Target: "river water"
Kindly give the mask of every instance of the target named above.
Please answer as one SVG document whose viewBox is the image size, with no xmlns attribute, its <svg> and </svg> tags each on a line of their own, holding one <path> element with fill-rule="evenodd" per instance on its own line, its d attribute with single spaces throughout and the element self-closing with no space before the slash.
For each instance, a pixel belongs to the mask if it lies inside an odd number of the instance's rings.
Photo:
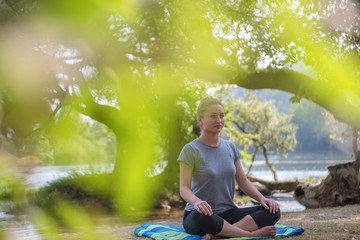
<svg viewBox="0 0 360 240">
<path fill-rule="evenodd" d="M 272 161 L 277 171 L 278 180 L 282 181 L 295 180 L 300 179 L 313 178 L 318 180 L 328 175 L 328 166 L 332 166 L 337 164 L 350 162 L 352 160 L 342 160 L 320 159 L 294 159 L 290 160 L 286 159 L 276 159 Z M 274 180 L 272 173 L 266 165 L 264 160 L 256 160 L 250 174 L 253 174 L 259 178 L 270 181 Z"/>
<path fill-rule="evenodd" d="M 338 160 L 316 159 L 307 160 L 301 159 L 290 160 L 282 159 L 274 159 L 273 162 L 277 170 L 279 180 L 292 180 L 309 178 L 320 179 L 326 176 L 328 173 L 327 167 L 333 165 L 348 162 L 351 160 Z M 12 170 L 15 176 L 24 179 L 24 184 L 30 187 L 38 188 L 44 186 L 50 182 L 70 175 L 75 172 L 79 173 L 92 172 L 112 172 L 112 167 L 108 165 L 99 165 L 94 167 L 84 166 L 50 166 L 36 167 L 25 171 L 16 169 Z M 0 203 L 0 229 L 5 229 L 6 231 L 0 231 L 0 239 L 15 240 L 36 240 L 44 239 L 29 219 L 28 215 L 13 215 L 6 212 L 7 205 L 11 205 L 11 202 Z M 305 208 L 294 200 L 291 193 L 278 193 L 268 197 L 275 199 L 279 202 L 283 213 L 284 212 L 303 211 Z M 273 176 L 271 172 L 267 167 L 264 161 L 256 160 L 251 173 L 259 178 L 266 180 L 273 180 Z M 163 212 L 151 214 L 153 219 L 160 219 L 164 217 L 171 218 L 180 216 L 182 212 L 175 211 L 173 212 Z M 74 234 L 66 233 L 61 233 L 59 239 L 75 239 Z M 103 226 L 105 228 L 115 228 L 119 225 L 113 224 L 108 224 Z"/>
</svg>

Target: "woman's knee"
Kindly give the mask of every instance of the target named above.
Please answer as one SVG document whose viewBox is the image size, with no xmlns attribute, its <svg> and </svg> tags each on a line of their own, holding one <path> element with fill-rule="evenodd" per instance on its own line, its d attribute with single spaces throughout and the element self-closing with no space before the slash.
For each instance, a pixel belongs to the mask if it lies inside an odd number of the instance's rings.
<svg viewBox="0 0 360 240">
<path fill-rule="evenodd" d="M 264 225 L 274 225 L 279 221 L 281 216 L 281 213 L 280 208 L 277 212 L 273 213 L 270 213 L 267 209 L 266 212 L 266 216 L 264 216 L 264 219 L 266 219 L 266 224 Z"/>
<path fill-rule="evenodd" d="M 281 217 L 281 211 L 279 207 L 277 214 L 276 212 L 278 219 L 279 221 Z"/>
<path fill-rule="evenodd" d="M 219 233 L 222 229 L 224 222 L 224 220 L 219 216 L 215 214 L 211 215 L 212 216 L 205 215 L 201 213 L 195 212 L 197 213 L 193 213 L 193 218 L 196 222 L 198 226 L 202 231 L 206 233 L 215 234 Z"/>
<path fill-rule="evenodd" d="M 258 226 L 258 228 L 261 228 L 265 226 L 269 226 L 274 225 L 279 221 L 281 214 L 280 209 L 275 213 L 271 213 L 267 210 L 264 208 L 265 209 L 256 212 L 250 215 L 254 220 Z"/>
<path fill-rule="evenodd" d="M 268 213 L 266 217 L 267 221 L 267 224 L 265 225 L 274 225 L 279 221 L 281 216 L 281 213 L 280 208 L 277 212 L 273 213 L 271 213 L 267 211 Z"/>
<path fill-rule="evenodd" d="M 275 225 L 275 223 L 276 223 L 280 220 L 281 214 L 281 212 L 279 208 L 278 211 L 274 214 L 273 215 L 273 224 L 271 225 Z"/>
</svg>

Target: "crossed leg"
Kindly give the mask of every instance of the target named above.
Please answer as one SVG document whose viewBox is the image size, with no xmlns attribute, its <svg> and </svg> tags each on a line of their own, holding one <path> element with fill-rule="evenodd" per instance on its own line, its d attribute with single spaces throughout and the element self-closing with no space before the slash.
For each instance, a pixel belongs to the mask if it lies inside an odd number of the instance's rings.
<svg viewBox="0 0 360 240">
<path fill-rule="evenodd" d="M 206 239 L 212 239 L 222 237 L 237 237 L 272 236 L 276 235 L 276 230 L 275 223 L 280 219 L 280 211 L 275 214 L 273 214 L 261 206 L 254 207 L 232 209 L 221 214 L 213 214 L 212 216 L 208 216 L 199 213 L 195 210 L 191 212 L 187 212 L 184 216 L 184 225 L 185 229 L 188 233 L 202 236 Z"/>
<path fill-rule="evenodd" d="M 272 225 L 273 226 L 265 226 L 259 229 L 256 223 L 250 215 L 246 215 L 243 219 L 233 224 L 230 224 L 230 223 L 224 220 L 223 228 L 222 229 L 218 234 L 214 235 L 208 233 L 203 236 L 203 238 L 207 240 L 220 238 L 221 237 L 256 237 L 271 236 L 275 236 L 276 234 L 276 227 Z"/>
</svg>

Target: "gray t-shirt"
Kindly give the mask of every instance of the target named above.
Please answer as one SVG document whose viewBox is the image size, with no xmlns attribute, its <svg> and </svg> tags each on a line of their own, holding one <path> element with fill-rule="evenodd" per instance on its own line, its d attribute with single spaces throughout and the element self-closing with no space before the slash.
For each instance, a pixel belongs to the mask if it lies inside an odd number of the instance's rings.
<svg viewBox="0 0 360 240">
<path fill-rule="evenodd" d="M 180 154 L 178 161 L 182 161 L 192 168 L 192 178 L 191 189 L 194 194 L 203 201 L 207 201 L 212 208 L 213 212 L 218 214 L 235 207 L 233 200 L 235 189 L 235 173 L 236 175 L 235 162 L 240 158 L 240 154 L 235 144 L 221 138 L 220 146 L 215 147 L 209 146 L 203 143 L 200 140 L 196 139 L 195 140 L 185 145 Z M 185 210 L 190 211 L 194 210 L 194 208 L 191 204 L 187 203 Z"/>
</svg>

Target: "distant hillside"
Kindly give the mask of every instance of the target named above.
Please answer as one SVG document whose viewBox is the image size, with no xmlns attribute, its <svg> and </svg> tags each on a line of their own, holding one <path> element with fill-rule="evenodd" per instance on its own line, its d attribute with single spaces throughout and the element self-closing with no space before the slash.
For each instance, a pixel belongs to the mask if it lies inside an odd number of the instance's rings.
<svg viewBox="0 0 360 240">
<path fill-rule="evenodd" d="M 297 137 L 297 146 L 294 153 L 288 153 L 291 155 L 300 155 L 298 154 L 313 155 L 323 154 L 326 156 L 333 158 L 350 158 L 352 153 L 351 139 L 347 139 L 347 141 L 343 143 L 342 142 L 330 139 L 330 135 L 335 132 L 339 137 L 347 127 L 347 126 L 336 121 L 330 121 L 327 115 L 327 111 L 315 104 L 305 99 L 301 99 L 300 103 L 291 103 L 289 99 L 294 96 L 292 94 L 278 90 L 264 89 L 262 90 L 252 90 L 252 93 L 259 97 L 263 101 L 272 101 L 279 111 L 285 113 L 291 113 L 294 115 L 292 121 L 298 126 Z M 247 93 L 248 89 L 238 88 L 237 95 L 240 99 Z"/>
</svg>

